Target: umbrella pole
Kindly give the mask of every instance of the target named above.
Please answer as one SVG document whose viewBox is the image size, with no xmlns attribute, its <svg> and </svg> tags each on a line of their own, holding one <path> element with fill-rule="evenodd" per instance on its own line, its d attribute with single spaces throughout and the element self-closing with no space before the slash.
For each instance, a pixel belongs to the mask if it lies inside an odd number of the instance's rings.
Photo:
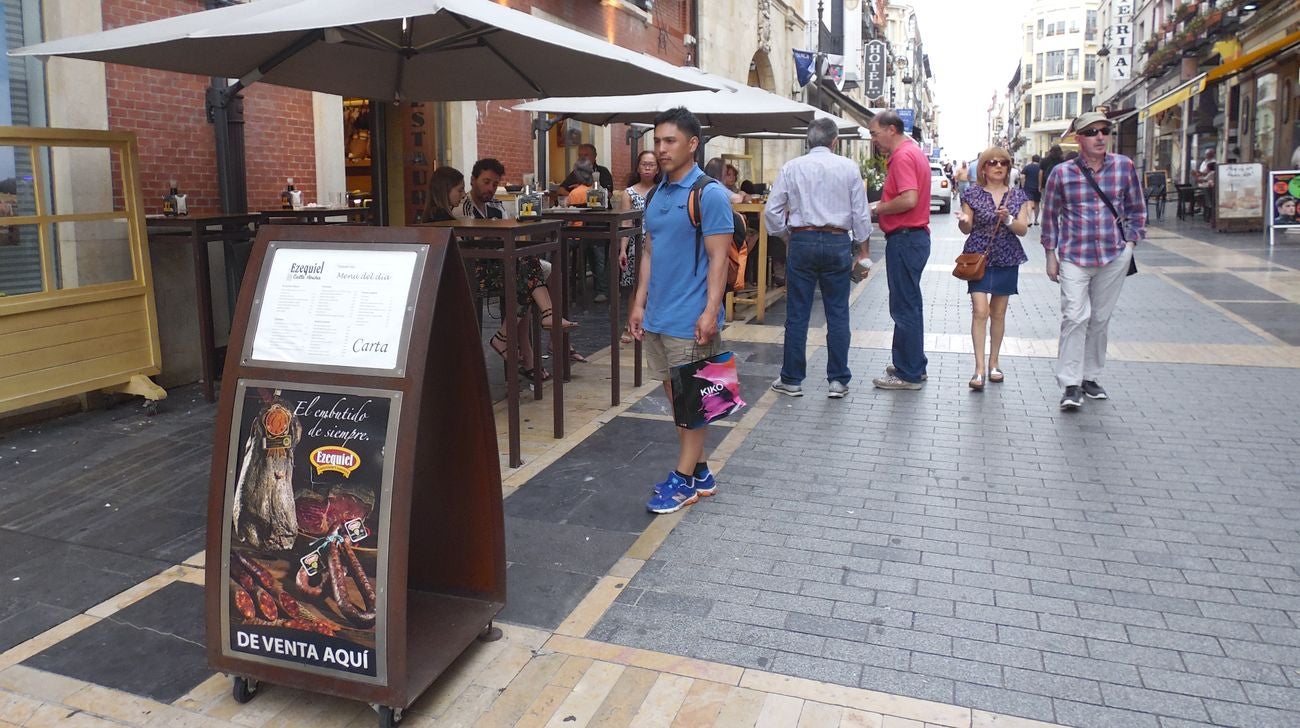
<svg viewBox="0 0 1300 728">
<path fill-rule="evenodd" d="M 548 150 L 549 145 L 547 135 L 552 127 L 563 119 L 561 118 L 550 119 L 538 114 L 532 124 L 533 135 L 537 145 L 536 181 L 537 191 L 547 191 L 548 176 L 547 172 Z"/>
<path fill-rule="evenodd" d="M 247 177 L 244 128 L 243 99 L 238 95 L 239 86 L 231 87 L 224 78 L 212 78 L 212 85 L 205 91 L 209 122 L 213 124 L 220 202 L 223 214 L 242 214 L 247 212 Z"/>
</svg>

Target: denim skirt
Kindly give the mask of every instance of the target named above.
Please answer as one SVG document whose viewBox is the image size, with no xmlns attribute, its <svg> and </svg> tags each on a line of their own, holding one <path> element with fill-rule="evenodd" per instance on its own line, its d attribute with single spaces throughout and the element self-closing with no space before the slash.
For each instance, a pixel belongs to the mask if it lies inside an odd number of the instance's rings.
<svg viewBox="0 0 1300 728">
<path fill-rule="evenodd" d="M 984 277 L 978 280 L 968 282 L 968 293 L 986 293 L 992 295 L 1018 295 L 1018 278 L 1019 266 L 990 266 L 986 267 Z"/>
</svg>

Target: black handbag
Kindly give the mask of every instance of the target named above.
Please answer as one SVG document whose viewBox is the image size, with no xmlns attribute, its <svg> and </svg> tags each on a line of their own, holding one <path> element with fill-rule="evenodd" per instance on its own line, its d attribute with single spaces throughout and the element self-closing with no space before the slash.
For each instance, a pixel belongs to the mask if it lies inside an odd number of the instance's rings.
<svg viewBox="0 0 1300 728">
<path fill-rule="evenodd" d="M 1087 180 L 1114 217 L 1121 240 L 1126 242 L 1125 232 L 1119 215 L 1107 195 L 1103 192 L 1093 176 L 1092 171 L 1079 156 L 1075 161 Z M 1136 265 L 1135 252 L 1130 258 L 1129 266 L 1125 276 L 1131 276 L 1139 272 Z"/>
</svg>

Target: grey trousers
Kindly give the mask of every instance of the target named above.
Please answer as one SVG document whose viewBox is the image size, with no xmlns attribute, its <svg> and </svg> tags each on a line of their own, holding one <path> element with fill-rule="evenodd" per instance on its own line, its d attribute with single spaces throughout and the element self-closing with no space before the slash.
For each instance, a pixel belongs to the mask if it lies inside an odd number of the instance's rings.
<svg viewBox="0 0 1300 728">
<path fill-rule="evenodd" d="M 1080 385 L 1083 380 L 1097 381 L 1104 366 L 1108 339 L 1109 321 L 1120 295 L 1134 247 L 1130 244 L 1119 257 L 1102 267 L 1085 267 L 1061 260 L 1059 277 L 1062 317 L 1057 361 L 1055 371 L 1058 384 L 1061 388 Z"/>
</svg>

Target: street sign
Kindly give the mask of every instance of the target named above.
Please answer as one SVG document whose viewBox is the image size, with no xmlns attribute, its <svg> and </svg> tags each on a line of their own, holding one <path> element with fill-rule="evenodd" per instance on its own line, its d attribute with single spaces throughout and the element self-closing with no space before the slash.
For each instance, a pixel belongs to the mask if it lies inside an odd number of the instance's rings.
<svg viewBox="0 0 1300 728">
<path fill-rule="evenodd" d="M 883 40 L 873 40 L 866 44 L 865 53 L 864 93 L 868 100 L 878 99 L 884 95 L 884 88 L 887 52 L 886 45 Z"/>
<path fill-rule="evenodd" d="M 915 119 L 915 110 L 908 108 L 901 108 L 896 111 L 904 124 L 904 134 L 911 134 Z"/>
</svg>

